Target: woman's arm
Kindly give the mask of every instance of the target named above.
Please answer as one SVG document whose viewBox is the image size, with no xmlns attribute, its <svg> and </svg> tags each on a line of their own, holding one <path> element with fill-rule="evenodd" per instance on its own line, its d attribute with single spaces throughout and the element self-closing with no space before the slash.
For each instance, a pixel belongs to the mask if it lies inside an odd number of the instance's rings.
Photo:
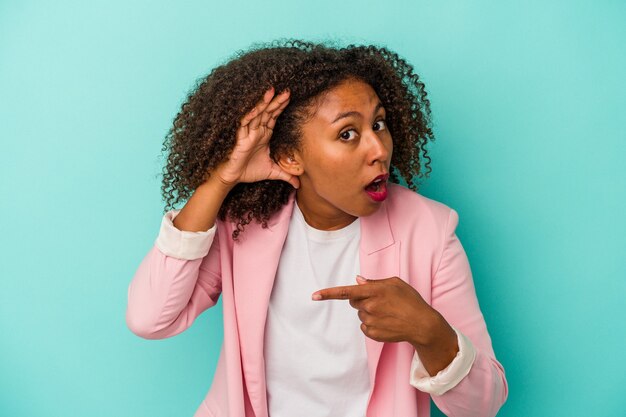
<svg viewBox="0 0 626 417">
<path fill-rule="evenodd" d="M 126 322 L 132 332 L 146 339 L 160 339 L 173 336 L 187 329 L 202 312 L 216 303 L 221 291 L 220 256 L 219 241 L 216 231 L 218 225 L 213 225 L 209 230 L 198 232 L 179 230 L 173 224 L 182 211 L 173 210 L 166 213 L 162 221 L 159 235 L 154 245 L 140 264 L 128 288 L 128 305 L 126 313 Z"/>
<path fill-rule="evenodd" d="M 446 229 L 445 244 L 439 265 L 432 279 L 432 307 L 436 310 L 453 326 L 470 340 L 476 351 L 474 362 L 468 374 L 455 386 L 441 395 L 432 395 L 434 403 L 448 416 L 495 416 L 508 396 L 508 387 L 503 367 L 496 359 L 486 324 L 478 303 L 468 258 L 455 232 L 458 222 L 458 213 L 451 208 Z"/>
<path fill-rule="evenodd" d="M 155 339 L 171 337 L 187 329 L 199 314 L 216 303 L 221 291 L 221 277 L 219 245 L 215 222 L 226 195 L 240 182 L 253 182 L 270 179 L 288 181 L 295 187 L 299 187 L 299 179 L 284 171 L 269 156 L 269 141 L 277 118 L 290 101 L 288 90 L 274 97 L 274 88 L 269 88 L 258 102 L 256 106 L 241 118 L 236 135 L 236 143 L 228 159 L 213 170 L 207 180 L 197 188 L 180 212 L 172 211 L 164 216 L 160 234 L 154 246 L 141 263 L 128 289 L 127 325 L 135 334 L 148 339 Z"/>
<path fill-rule="evenodd" d="M 126 316 L 127 325 L 133 333 L 147 339 L 158 339 L 170 337 L 182 332 L 190 326 L 198 315 L 216 303 L 221 292 L 220 256 L 216 220 L 217 214 L 225 197 L 230 189 L 212 177 L 197 189 L 181 211 L 172 210 L 163 217 L 160 232 L 154 246 L 142 261 L 133 278 L 128 289 L 128 304 Z"/>
</svg>

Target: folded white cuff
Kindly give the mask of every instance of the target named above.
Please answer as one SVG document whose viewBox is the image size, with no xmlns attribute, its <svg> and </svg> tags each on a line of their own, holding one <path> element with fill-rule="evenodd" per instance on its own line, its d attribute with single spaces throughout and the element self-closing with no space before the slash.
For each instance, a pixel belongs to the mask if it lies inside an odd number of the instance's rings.
<svg viewBox="0 0 626 417">
<path fill-rule="evenodd" d="M 173 220 L 181 210 L 170 210 L 163 216 L 159 233 L 154 245 L 165 255 L 180 259 L 191 260 L 201 258 L 207 255 L 216 232 L 217 222 L 208 231 L 195 232 L 178 230 L 173 224 Z"/>
<path fill-rule="evenodd" d="M 474 362 L 476 354 L 475 348 L 469 339 L 459 331 L 453 327 L 457 335 L 459 350 L 456 356 L 449 365 L 434 376 L 430 376 L 424 367 L 416 351 L 414 354 L 410 374 L 410 384 L 419 390 L 434 395 L 441 395 L 456 386 L 469 372 Z"/>
</svg>

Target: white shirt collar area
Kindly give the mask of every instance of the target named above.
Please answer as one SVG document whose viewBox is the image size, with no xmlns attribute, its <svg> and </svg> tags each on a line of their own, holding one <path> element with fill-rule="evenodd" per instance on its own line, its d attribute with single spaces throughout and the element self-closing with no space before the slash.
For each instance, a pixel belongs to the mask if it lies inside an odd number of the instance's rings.
<svg viewBox="0 0 626 417">
<path fill-rule="evenodd" d="M 360 219 L 358 218 L 348 225 L 340 229 L 334 230 L 323 230 L 317 229 L 309 225 L 306 221 L 303 214 L 296 201 L 294 204 L 293 218 L 294 215 L 296 220 L 304 224 L 306 230 L 307 238 L 314 241 L 321 242 L 338 239 L 343 239 L 353 237 L 360 229 Z"/>
</svg>

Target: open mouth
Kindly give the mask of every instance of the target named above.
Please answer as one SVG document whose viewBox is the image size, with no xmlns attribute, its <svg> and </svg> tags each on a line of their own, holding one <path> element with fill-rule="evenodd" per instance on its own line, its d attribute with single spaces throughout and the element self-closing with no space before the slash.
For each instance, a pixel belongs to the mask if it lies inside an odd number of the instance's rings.
<svg viewBox="0 0 626 417">
<path fill-rule="evenodd" d="M 365 192 L 375 201 L 379 202 L 385 200 L 387 196 L 387 180 L 390 174 L 384 174 L 377 177 L 365 187 Z"/>
<path fill-rule="evenodd" d="M 378 178 L 372 182 L 367 186 L 365 188 L 366 191 L 374 192 L 378 192 L 384 184 L 384 180 L 380 178 Z"/>
</svg>

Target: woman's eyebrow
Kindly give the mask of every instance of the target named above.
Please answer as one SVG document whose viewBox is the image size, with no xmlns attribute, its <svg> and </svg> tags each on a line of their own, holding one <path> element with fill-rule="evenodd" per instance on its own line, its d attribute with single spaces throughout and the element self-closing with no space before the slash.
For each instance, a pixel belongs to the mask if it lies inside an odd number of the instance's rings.
<svg viewBox="0 0 626 417">
<path fill-rule="evenodd" d="M 333 124 L 340 120 L 340 119 L 345 118 L 351 116 L 355 116 L 362 117 L 361 113 L 360 113 L 356 111 L 347 111 L 349 112 L 340 113 L 336 118 L 331 124 Z M 379 109 L 383 107 L 383 104 L 379 101 L 376 106 L 373 113 L 375 114 L 377 113 Z"/>
</svg>

